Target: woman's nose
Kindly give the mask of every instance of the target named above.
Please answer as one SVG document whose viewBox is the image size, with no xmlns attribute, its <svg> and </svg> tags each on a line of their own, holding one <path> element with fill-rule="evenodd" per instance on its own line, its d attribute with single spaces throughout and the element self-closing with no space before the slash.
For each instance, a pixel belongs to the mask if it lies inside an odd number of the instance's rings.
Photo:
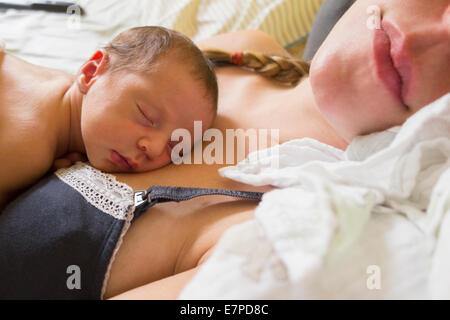
<svg viewBox="0 0 450 320">
<path fill-rule="evenodd" d="M 167 141 L 166 139 L 161 137 L 162 138 L 152 139 L 144 138 L 139 140 L 138 143 L 138 149 L 146 154 L 148 158 L 153 159 L 158 157 L 165 152 L 166 152 L 167 146 Z"/>
</svg>

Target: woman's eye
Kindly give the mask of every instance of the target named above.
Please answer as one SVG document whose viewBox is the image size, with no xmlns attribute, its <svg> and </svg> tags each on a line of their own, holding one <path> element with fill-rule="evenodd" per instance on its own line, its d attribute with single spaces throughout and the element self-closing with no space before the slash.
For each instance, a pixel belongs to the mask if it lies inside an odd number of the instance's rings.
<svg viewBox="0 0 450 320">
<path fill-rule="evenodd" d="M 148 118 L 142 110 L 140 106 L 138 104 L 137 106 L 141 114 L 145 119 L 145 120 L 151 124 L 151 126 L 154 126 L 154 122 L 149 118 Z"/>
</svg>

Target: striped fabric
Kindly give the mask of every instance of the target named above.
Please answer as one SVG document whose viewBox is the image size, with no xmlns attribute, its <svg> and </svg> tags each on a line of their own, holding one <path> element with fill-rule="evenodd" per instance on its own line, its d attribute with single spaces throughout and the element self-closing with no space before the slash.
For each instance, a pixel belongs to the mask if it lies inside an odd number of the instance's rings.
<svg viewBox="0 0 450 320">
<path fill-rule="evenodd" d="M 305 40 L 310 30 L 314 17 L 324 0 L 169 0 L 153 1 L 149 14 L 148 21 L 162 25 L 182 32 L 196 41 L 221 33 L 249 29 L 258 29 L 264 31 L 272 36 L 283 46 L 289 48 Z"/>
</svg>

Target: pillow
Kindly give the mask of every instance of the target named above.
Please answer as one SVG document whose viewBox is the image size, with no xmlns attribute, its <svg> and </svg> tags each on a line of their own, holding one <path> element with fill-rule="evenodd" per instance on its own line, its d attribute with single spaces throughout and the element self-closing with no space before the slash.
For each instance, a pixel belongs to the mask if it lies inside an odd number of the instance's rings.
<svg viewBox="0 0 450 320">
<path fill-rule="evenodd" d="M 318 12 L 307 41 L 303 57 L 304 61 L 310 61 L 329 33 L 334 26 L 341 17 L 356 0 L 326 0 L 320 8 Z"/>
</svg>

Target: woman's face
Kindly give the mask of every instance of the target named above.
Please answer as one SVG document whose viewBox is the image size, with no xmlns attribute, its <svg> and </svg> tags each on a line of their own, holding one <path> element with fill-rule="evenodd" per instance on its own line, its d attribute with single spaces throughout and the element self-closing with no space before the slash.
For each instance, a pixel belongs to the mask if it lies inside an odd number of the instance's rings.
<svg viewBox="0 0 450 320">
<path fill-rule="evenodd" d="M 406 0 L 358 0 L 338 22 L 313 58 L 310 73 L 310 79 L 316 103 L 324 116 L 337 131 L 349 142 L 356 136 L 383 130 L 401 124 L 410 116 L 426 105 L 450 91 L 450 0 Z M 376 16 L 377 7 L 381 13 L 378 26 Z"/>
<path fill-rule="evenodd" d="M 172 131 L 181 128 L 187 129 L 191 134 L 193 144 L 194 121 L 202 121 L 202 127 L 204 131 L 212 124 L 213 112 L 212 99 L 206 96 L 204 85 L 189 72 L 187 68 L 169 57 L 159 59 L 159 64 L 152 73 L 140 74 L 124 71 L 113 73 L 106 72 L 98 76 L 83 98 L 81 117 L 81 132 L 88 159 L 93 166 L 106 172 L 144 172 L 164 166 L 171 162 L 171 151 L 173 146 L 179 142 L 170 142 Z M 124 165 L 120 157 L 126 158 L 128 163 Z"/>
</svg>

